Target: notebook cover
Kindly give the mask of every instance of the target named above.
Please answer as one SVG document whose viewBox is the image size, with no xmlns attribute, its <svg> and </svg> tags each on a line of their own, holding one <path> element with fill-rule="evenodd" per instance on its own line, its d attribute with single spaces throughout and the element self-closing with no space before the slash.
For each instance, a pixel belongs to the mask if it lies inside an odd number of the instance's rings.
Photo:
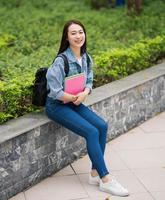
<svg viewBox="0 0 165 200">
<path fill-rule="evenodd" d="M 83 91 L 85 86 L 85 78 L 84 73 L 79 73 L 81 74 L 78 74 L 68 77 L 65 78 L 64 87 L 64 91 L 67 93 L 75 95 L 78 94 L 78 93 Z"/>
</svg>

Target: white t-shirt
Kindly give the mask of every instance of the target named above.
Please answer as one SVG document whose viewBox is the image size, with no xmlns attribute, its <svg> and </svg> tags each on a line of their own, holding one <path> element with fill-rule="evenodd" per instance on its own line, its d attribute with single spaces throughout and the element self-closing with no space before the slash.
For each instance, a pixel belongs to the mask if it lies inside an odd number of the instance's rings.
<svg viewBox="0 0 165 200">
<path fill-rule="evenodd" d="M 77 59 L 78 62 L 81 67 L 82 67 L 82 57 L 79 59 Z"/>
</svg>

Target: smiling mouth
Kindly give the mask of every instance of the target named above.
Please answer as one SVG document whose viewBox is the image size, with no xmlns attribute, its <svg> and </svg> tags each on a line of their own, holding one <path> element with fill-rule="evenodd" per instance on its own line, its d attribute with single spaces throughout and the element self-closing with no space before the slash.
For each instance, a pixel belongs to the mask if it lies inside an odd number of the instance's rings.
<svg viewBox="0 0 165 200">
<path fill-rule="evenodd" d="M 76 43 L 81 43 L 83 41 L 81 40 L 77 41 L 74 42 Z"/>
</svg>

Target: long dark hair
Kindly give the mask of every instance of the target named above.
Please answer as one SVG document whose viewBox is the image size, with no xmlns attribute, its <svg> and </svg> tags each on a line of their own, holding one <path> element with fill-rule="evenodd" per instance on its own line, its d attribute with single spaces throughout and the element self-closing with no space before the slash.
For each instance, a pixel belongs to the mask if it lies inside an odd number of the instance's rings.
<svg viewBox="0 0 165 200">
<path fill-rule="evenodd" d="M 82 47 L 81 48 L 81 54 L 85 53 L 86 51 L 86 31 L 84 26 L 80 21 L 76 20 L 70 20 L 66 22 L 63 29 L 63 33 L 62 36 L 60 46 L 58 53 L 59 54 L 63 52 L 69 47 L 69 43 L 67 39 L 68 37 L 68 30 L 69 26 L 73 24 L 77 24 L 81 26 L 82 27 L 85 34 L 85 41 Z"/>
</svg>

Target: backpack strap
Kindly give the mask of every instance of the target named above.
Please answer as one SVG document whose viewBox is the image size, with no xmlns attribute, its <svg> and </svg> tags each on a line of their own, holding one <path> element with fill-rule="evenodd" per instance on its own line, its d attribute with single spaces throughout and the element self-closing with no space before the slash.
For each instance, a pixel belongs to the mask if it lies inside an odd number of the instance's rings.
<svg viewBox="0 0 165 200">
<path fill-rule="evenodd" d="M 89 53 L 86 53 L 87 61 L 87 70 L 89 70 L 90 63 L 91 61 L 90 62 L 90 58 L 88 54 Z"/>
<path fill-rule="evenodd" d="M 52 65 L 57 57 L 61 57 L 64 61 L 64 70 L 67 78 L 69 71 L 69 65 L 67 57 L 65 54 L 61 53 L 62 54 L 58 54 L 54 59 L 52 63 Z"/>
<path fill-rule="evenodd" d="M 67 57 L 65 54 L 60 54 L 56 56 L 58 57 L 62 57 L 64 61 L 64 70 L 67 78 L 69 71 L 69 65 Z"/>
</svg>

